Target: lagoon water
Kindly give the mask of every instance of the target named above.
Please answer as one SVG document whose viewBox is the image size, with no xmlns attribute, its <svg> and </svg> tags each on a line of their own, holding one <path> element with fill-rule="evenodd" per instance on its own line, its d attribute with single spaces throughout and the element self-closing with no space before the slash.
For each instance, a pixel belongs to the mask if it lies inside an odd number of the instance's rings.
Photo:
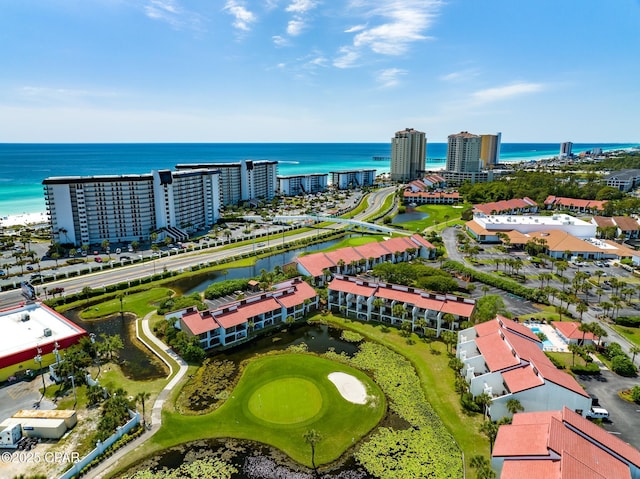
<svg viewBox="0 0 640 479">
<path fill-rule="evenodd" d="M 389 158 L 390 154 L 390 143 L 200 143 L 101 144 L 0 144 L 0 217 L 17 214 L 43 212 L 45 208 L 42 180 L 52 176 L 79 176 L 147 173 L 156 169 L 172 169 L 179 163 L 214 162 L 234 162 L 246 159 L 279 161 L 279 175 L 311 173 L 325 173 L 347 169 L 376 169 L 378 173 L 389 171 L 389 160 L 377 161 L 374 157 Z M 505 162 L 526 161 L 556 156 L 559 152 L 559 143 L 504 143 L 501 147 L 500 161 Z M 427 169 L 442 169 L 445 164 L 447 143 L 427 143 Z M 574 144 L 574 154 L 597 147 L 607 150 L 630 148 L 634 144 L 594 143 L 590 144 Z"/>
</svg>

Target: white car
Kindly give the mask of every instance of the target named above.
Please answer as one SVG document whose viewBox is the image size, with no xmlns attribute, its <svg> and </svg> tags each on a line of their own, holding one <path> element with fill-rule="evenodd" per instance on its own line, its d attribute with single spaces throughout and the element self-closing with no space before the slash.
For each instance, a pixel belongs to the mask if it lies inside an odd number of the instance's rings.
<svg viewBox="0 0 640 479">
<path fill-rule="evenodd" d="M 586 413 L 586 417 L 592 419 L 608 419 L 609 415 L 608 411 L 604 408 L 600 407 L 593 407 L 588 411 Z"/>
</svg>

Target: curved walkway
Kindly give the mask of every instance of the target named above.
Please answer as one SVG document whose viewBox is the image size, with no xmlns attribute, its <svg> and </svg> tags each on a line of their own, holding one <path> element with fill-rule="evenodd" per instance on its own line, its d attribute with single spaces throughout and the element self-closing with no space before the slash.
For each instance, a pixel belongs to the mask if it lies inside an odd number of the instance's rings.
<svg viewBox="0 0 640 479">
<path fill-rule="evenodd" d="M 145 339 L 139 335 L 136 323 L 136 334 L 137 338 L 164 362 L 169 367 L 170 371 L 169 378 L 174 371 L 174 366 L 162 356 L 157 353 L 158 349 L 169 355 L 179 367 L 177 372 L 165 387 L 161 391 L 155 401 L 151 413 L 151 422 L 147 423 L 148 431 L 117 451 L 111 456 L 102 462 L 91 473 L 91 477 L 97 479 L 108 477 L 108 474 L 112 473 L 114 468 L 125 455 L 133 451 L 154 435 L 161 428 L 162 416 L 162 411 L 164 404 L 172 390 L 182 379 L 186 373 L 188 368 L 188 364 L 168 346 L 154 335 L 151 331 L 149 325 L 149 319 L 154 312 L 150 312 L 141 321 L 142 329 L 144 334 L 153 344 L 153 346 L 149 345 Z"/>
</svg>

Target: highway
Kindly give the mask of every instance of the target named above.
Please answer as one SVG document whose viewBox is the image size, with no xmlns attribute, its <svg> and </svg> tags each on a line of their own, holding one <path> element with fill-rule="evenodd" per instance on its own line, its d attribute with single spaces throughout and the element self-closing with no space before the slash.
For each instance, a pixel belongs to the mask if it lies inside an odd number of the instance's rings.
<svg viewBox="0 0 640 479">
<path fill-rule="evenodd" d="M 112 267 L 104 265 L 102 270 L 79 276 L 48 282 L 45 286 L 49 292 L 54 288 L 64 288 L 64 294 L 72 294 L 79 291 L 88 286 L 94 289 L 147 276 L 167 270 L 178 271 L 184 270 L 198 264 L 213 263 L 232 256 L 258 253 L 267 246 L 257 246 L 267 241 L 260 238 L 250 243 L 246 243 L 232 248 L 222 249 L 222 246 L 162 257 L 124 266 Z M 395 193 L 395 188 L 389 187 L 377 190 L 369 194 L 367 207 L 360 213 L 353 215 L 352 219 L 361 221 L 380 210 L 388 196 Z M 0 293 L 0 308 L 5 308 L 17 305 L 24 301 L 20 289 L 17 289 Z M 317 231 L 313 230 L 286 236 L 281 240 L 279 236 L 270 238 L 270 244 L 290 243 L 317 235 Z M 335 223 L 324 228 L 337 230 L 347 228 L 349 224 Z M 42 300 L 42 286 L 37 284 L 37 290 Z M 330 219 L 320 218 L 324 221 Z"/>
</svg>

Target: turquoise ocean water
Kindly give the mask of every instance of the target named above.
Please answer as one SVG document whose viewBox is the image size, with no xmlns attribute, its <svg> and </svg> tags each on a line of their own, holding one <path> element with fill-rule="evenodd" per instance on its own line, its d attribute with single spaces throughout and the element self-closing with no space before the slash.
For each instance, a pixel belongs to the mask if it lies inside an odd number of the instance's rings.
<svg viewBox="0 0 640 479">
<path fill-rule="evenodd" d="M 155 143 L 151 144 L 0 144 L 0 216 L 45 211 L 42 182 L 45 177 L 75 175 L 79 176 L 147 173 L 155 169 L 172 169 L 177 163 L 214 162 L 232 162 L 244 159 L 261 160 L 276 160 L 280 162 L 278 169 L 280 176 L 305 173 L 327 173 L 331 171 L 349 169 L 374 168 L 379 173 L 389 171 L 389 161 L 375 161 L 374 157 L 388 158 L 390 154 L 390 143 L 227 143 L 202 144 L 182 143 Z M 559 143 L 502 143 L 500 158 L 501 162 L 528 161 L 556 156 L 559 152 Z M 427 169 L 440 169 L 444 167 L 447 147 L 446 143 L 427 143 Z M 575 144 L 572 151 L 576 154 L 598 146 L 605 151 L 632 147 L 636 144 L 595 143 L 591 144 Z"/>
</svg>

